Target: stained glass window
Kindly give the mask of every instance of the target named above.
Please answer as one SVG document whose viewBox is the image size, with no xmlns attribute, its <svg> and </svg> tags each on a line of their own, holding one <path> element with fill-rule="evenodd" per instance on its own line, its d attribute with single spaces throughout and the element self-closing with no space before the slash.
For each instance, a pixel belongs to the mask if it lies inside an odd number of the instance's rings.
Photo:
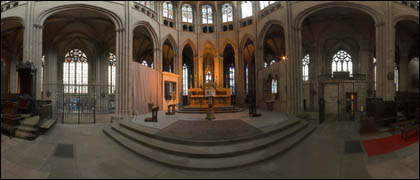
<svg viewBox="0 0 420 180">
<path fill-rule="evenodd" d="M 270 65 L 274 64 L 276 61 L 273 59 L 274 60 L 270 61 Z"/>
<path fill-rule="evenodd" d="M 267 7 L 272 4 L 276 2 L 277 1 L 260 1 L 260 9 L 265 9 L 263 8 Z"/>
<path fill-rule="evenodd" d="M 277 92 L 277 86 L 278 82 L 277 84 L 277 79 L 272 79 L 272 94 L 277 94 L 278 90 Z"/>
<path fill-rule="evenodd" d="M 227 3 L 228 4 L 224 4 L 222 8 L 222 21 L 223 23 L 228 22 L 234 21 L 233 20 L 233 14 L 232 5 Z"/>
<path fill-rule="evenodd" d="M 376 59 L 374 56 L 373 60 L 373 64 L 374 76 L 373 74 L 374 78 L 374 88 L 376 91 L 376 71 L 377 73 L 376 66 Z"/>
<path fill-rule="evenodd" d="M 394 90 L 399 91 L 399 68 L 397 63 L 395 61 L 394 64 L 394 82 L 396 89 Z"/>
<path fill-rule="evenodd" d="M 154 10 L 154 3 L 156 2 L 152 1 L 136 1 L 139 3 L 153 10 Z"/>
<path fill-rule="evenodd" d="M 245 68 L 245 84 L 246 92 L 248 95 L 248 79 L 249 81 L 248 72 L 248 65 L 246 65 Z"/>
<path fill-rule="evenodd" d="M 148 62 L 145 60 L 143 60 L 142 63 L 142 65 L 147 66 L 148 66 Z"/>
<path fill-rule="evenodd" d="M 302 61 L 302 65 L 303 79 L 305 81 L 309 80 L 309 69 L 310 57 L 308 53 L 303 59 Z"/>
<path fill-rule="evenodd" d="M 163 3 L 163 16 L 170 19 L 173 19 L 173 7 L 171 3 L 167 1 Z"/>
<path fill-rule="evenodd" d="M 233 64 L 231 64 L 231 66 L 229 68 L 229 86 L 231 91 L 231 95 L 234 95 L 235 93 L 235 68 Z"/>
<path fill-rule="evenodd" d="M 332 63 L 332 72 L 349 72 L 351 76 L 352 74 L 352 59 L 350 55 L 346 51 L 342 50 L 340 50 L 333 56 Z"/>
<path fill-rule="evenodd" d="M 242 14 L 242 18 L 244 18 L 252 16 L 252 3 L 249 1 L 242 1 L 241 8 Z"/>
<path fill-rule="evenodd" d="M 114 54 L 110 53 L 108 71 L 108 80 L 109 90 L 109 94 L 115 94 L 116 78 L 116 56 Z"/>
<path fill-rule="evenodd" d="M 88 91 L 88 66 L 87 57 L 85 53 L 78 49 L 73 49 L 65 55 L 65 57 L 63 65 L 63 75 L 64 93 L 87 93 Z"/>
<path fill-rule="evenodd" d="M 41 65 L 40 78 L 41 84 L 40 82 L 41 86 L 41 93 L 45 92 L 44 91 L 44 83 L 43 85 L 44 81 L 44 77 L 46 76 L 44 76 L 45 60 L 45 55 L 43 55 L 41 61 Z"/>
<path fill-rule="evenodd" d="M 212 81 L 211 73 L 209 72 L 207 72 L 206 75 L 206 82 L 208 82 Z"/>
<path fill-rule="evenodd" d="M 184 64 L 183 67 L 183 96 L 187 96 L 188 94 L 188 69 L 186 64 Z"/>
<path fill-rule="evenodd" d="M 182 7 L 182 21 L 185 22 L 189 23 L 193 23 L 193 11 L 191 5 L 187 4 L 184 4 Z"/>
<path fill-rule="evenodd" d="M 212 7 L 209 5 L 203 5 L 202 8 L 202 18 L 203 24 L 213 24 L 213 18 Z"/>
</svg>

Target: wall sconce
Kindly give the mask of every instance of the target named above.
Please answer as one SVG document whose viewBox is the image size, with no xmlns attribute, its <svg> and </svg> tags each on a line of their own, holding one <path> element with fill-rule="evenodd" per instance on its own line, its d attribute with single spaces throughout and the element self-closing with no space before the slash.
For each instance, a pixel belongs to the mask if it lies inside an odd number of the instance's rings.
<svg viewBox="0 0 420 180">
<path fill-rule="evenodd" d="M 282 61 L 286 61 L 287 57 L 285 56 L 283 56 L 281 57 Z"/>
</svg>

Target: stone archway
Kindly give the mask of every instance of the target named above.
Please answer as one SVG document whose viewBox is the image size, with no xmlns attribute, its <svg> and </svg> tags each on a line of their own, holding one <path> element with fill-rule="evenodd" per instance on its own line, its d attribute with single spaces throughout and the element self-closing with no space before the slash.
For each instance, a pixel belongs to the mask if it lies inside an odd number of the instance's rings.
<svg viewBox="0 0 420 180">
<path fill-rule="evenodd" d="M 18 63 L 23 61 L 24 51 L 24 27 L 22 19 L 15 17 L 11 17 L 2 19 L 1 32 L 1 49 L 2 71 L 2 86 L 1 93 L 20 93 L 20 87 L 19 76 L 16 72 Z"/>
</svg>

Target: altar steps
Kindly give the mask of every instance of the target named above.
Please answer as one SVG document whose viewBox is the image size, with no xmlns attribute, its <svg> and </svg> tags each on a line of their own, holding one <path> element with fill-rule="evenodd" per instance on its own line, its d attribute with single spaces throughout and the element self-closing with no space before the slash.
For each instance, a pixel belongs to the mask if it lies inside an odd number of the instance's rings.
<svg viewBox="0 0 420 180">
<path fill-rule="evenodd" d="M 206 113 L 208 108 L 206 107 L 182 107 L 176 112 L 181 113 Z M 217 113 L 234 113 L 243 111 L 243 109 L 238 107 L 230 106 L 226 107 L 215 107 L 213 108 L 216 114 Z"/>
<path fill-rule="evenodd" d="M 255 136 L 237 139 L 231 139 L 212 141 L 203 141 L 180 139 L 176 139 L 172 137 L 166 137 L 158 135 L 157 130 L 152 129 L 124 120 L 119 123 L 115 123 L 104 129 L 104 133 L 129 150 L 141 156 L 159 163 L 174 167 L 186 169 L 205 170 L 227 169 L 246 166 L 269 159 L 291 148 L 310 134 L 316 127 L 316 125 L 297 118 L 265 129 L 263 133 Z"/>
</svg>

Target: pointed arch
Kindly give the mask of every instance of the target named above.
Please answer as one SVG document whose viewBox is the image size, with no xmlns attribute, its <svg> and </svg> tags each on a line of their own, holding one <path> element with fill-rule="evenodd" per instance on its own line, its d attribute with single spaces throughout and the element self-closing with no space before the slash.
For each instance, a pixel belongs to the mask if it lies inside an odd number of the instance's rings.
<svg viewBox="0 0 420 180">
<path fill-rule="evenodd" d="M 184 49 L 186 45 L 189 45 L 192 49 L 195 57 L 197 55 L 197 51 L 195 43 L 190 39 L 187 39 L 187 41 L 186 39 L 180 47 L 182 47 L 182 51 Z"/>
</svg>

